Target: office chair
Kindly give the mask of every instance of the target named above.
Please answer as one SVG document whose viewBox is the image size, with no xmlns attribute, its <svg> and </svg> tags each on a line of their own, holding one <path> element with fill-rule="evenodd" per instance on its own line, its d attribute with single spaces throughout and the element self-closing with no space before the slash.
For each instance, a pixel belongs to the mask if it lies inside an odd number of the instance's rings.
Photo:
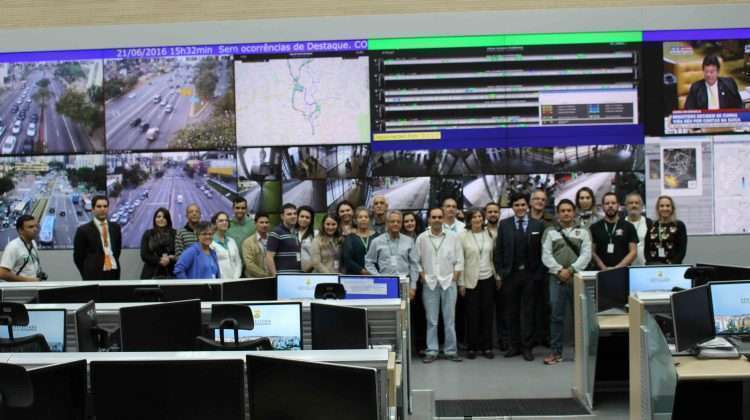
<svg viewBox="0 0 750 420">
<path fill-rule="evenodd" d="M 238 330 L 253 330 L 254 326 L 254 318 L 250 307 L 246 305 L 224 304 L 212 305 L 211 318 L 209 325 L 209 329 L 219 329 L 220 341 L 200 336 L 196 337 L 196 344 L 197 350 L 217 351 L 244 350 L 273 350 L 269 337 L 260 337 L 247 341 L 239 342 Z M 225 342 L 224 337 L 224 329 L 232 329 L 234 333 L 234 342 Z"/>
<path fill-rule="evenodd" d="M 32 407 L 34 400 L 34 393 L 32 381 L 27 371 L 21 366 L 12 364 L 0 363 L 0 419 L 5 417 L 5 413 L 6 409 L 22 409 Z"/>
<path fill-rule="evenodd" d="M 87 304 L 79 308 L 75 313 L 78 348 L 78 352 L 97 352 L 103 350 L 109 350 L 112 346 L 118 342 L 120 332 L 120 328 L 110 329 L 106 329 L 99 326 L 97 320 L 95 302 L 90 300 Z"/>
<path fill-rule="evenodd" d="M 343 285 L 338 283 L 321 283 L 316 285 L 314 296 L 317 299 L 344 299 L 346 296 L 346 291 Z"/>
<path fill-rule="evenodd" d="M 50 352 L 50 348 L 45 338 L 42 334 L 35 334 L 19 338 L 14 338 L 13 331 L 13 326 L 27 326 L 29 322 L 28 312 L 23 304 L 12 302 L 0 302 L 0 326 L 7 325 L 9 339 L 0 339 L 0 352 Z"/>
</svg>

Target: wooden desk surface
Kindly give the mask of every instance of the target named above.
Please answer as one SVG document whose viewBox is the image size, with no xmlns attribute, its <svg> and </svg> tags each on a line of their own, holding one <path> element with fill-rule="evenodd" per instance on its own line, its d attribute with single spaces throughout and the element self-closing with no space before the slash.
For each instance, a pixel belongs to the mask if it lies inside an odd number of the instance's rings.
<svg viewBox="0 0 750 420">
<path fill-rule="evenodd" d="M 721 379 L 750 379 L 750 363 L 746 358 L 742 357 L 738 359 L 724 359 L 700 360 L 691 356 L 678 356 L 673 358 L 675 362 L 680 363 L 676 367 L 679 380 L 687 381 L 694 380 Z"/>
<path fill-rule="evenodd" d="M 597 316 L 600 330 L 607 331 L 628 331 L 629 325 L 629 319 L 627 314 L 623 314 L 621 315 L 601 315 Z"/>
</svg>

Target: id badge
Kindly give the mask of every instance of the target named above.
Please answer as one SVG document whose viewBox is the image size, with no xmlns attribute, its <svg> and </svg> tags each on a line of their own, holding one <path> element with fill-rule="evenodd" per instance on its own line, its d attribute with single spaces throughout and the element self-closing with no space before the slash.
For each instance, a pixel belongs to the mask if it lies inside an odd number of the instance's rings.
<svg viewBox="0 0 750 420">
<path fill-rule="evenodd" d="M 607 246 L 607 253 L 609 254 L 613 254 L 614 252 L 614 244 L 610 242 Z"/>
<path fill-rule="evenodd" d="M 397 256 L 390 256 L 390 266 L 395 268 L 396 266 L 397 268 L 398 258 Z"/>
<path fill-rule="evenodd" d="M 334 260 L 333 263 L 333 267 L 335 271 L 339 271 L 339 262 L 338 260 Z"/>
<path fill-rule="evenodd" d="M 661 258 L 665 258 L 666 256 L 665 248 L 663 247 L 658 247 L 658 257 Z"/>
<path fill-rule="evenodd" d="M 297 252 L 299 253 L 296 253 L 296 260 L 297 262 L 301 262 L 301 253 Z"/>
</svg>

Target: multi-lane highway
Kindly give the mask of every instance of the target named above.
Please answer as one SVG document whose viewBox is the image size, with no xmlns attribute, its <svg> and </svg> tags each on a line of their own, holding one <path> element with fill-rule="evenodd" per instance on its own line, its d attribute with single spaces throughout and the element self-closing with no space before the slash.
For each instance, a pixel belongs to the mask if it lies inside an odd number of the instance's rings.
<svg viewBox="0 0 750 420">
<path fill-rule="evenodd" d="M 3 146 L 11 135 L 17 137 L 12 152 L 7 148 L 2 149 L 3 154 L 29 154 L 38 150 L 53 153 L 67 153 L 92 152 L 96 149 L 88 133 L 88 129 L 81 126 L 69 118 L 56 112 L 56 103 L 63 95 L 67 89 L 65 82 L 54 76 L 55 68 L 37 67 L 28 74 L 25 79 L 25 88 L 22 82 L 18 82 L 10 86 L 8 90 L 0 94 L 0 118 L 3 122 L 4 132 L 2 136 Z M 34 99 L 34 94 L 40 89 L 36 83 L 45 78 L 51 82 L 47 88 L 51 94 L 47 100 L 44 107 Z M 16 121 L 20 121 L 18 133 L 12 133 Z M 32 123 L 37 127 L 33 130 L 29 130 Z"/>
<path fill-rule="evenodd" d="M 158 208 L 164 207 L 170 210 L 174 229 L 182 228 L 186 222 L 186 207 L 195 202 L 201 209 L 202 220 L 208 220 L 218 211 L 231 212 L 231 201 L 212 188 L 207 178 L 197 175 L 192 178 L 188 177 L 182 169 L 180 164 L 178 168 L 168 168 L 161 178 L 153 177 L 139 187 L 134 189 L 124 190 L 116 200 L 112 200 L 110 207 L 110 221 L 119 212 L 118 220 L 123 226 L 123 246 L 129 248 L 139 248 L 143 232 L 152 227 L 153 215 Z M 209 190 L 211 195 L 210 200 L 204 191 L 199 188 L 202 186 Z M 132 211 L 126 210 L 127 215 L 123 218 L 123 210 L 131 207 Z M 143 195 L 147 190 L 148 196 Z"/>
<path fill-rule="evenodd" d="M 170 142 L 180 130 L 190 125 L 196 125 L 207 122 L 213 111 L 213 104 L 199 102 L 193 82 L 195 67 L 186 62 L 163 74 L 153 74 L 142 78 L 138 85 L 130 91 L 105 103 L 106 115 L 107 149 L 112 150 L 131 150 L 168 149 Z M 229 88 L 226 64 L 218 65 L 219 72 L 215 95 L 216 99 L 223 96 Z M 150 128 L 159 128 L 159 136 L 147 136 Z"/>
</svg>

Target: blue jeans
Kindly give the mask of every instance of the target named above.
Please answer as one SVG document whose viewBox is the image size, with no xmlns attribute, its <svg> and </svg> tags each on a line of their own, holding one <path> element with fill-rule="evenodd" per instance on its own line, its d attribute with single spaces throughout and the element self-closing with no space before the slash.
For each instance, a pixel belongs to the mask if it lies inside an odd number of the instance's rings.
<svg viewBox="0 0 750 420">
<path fill-rule="evenodd" d="M 550 318 L 550 347 L 553 352 L 562 355 L 564 330 L 564 322 L 568 307 L 572 305 L 573 291 L 572 280 L 566 283 L 559 283 L 558 277 L 554 275 L 549 275 L 549 292 L 551 309 Z"/>
<path fill-rule="evenodd" d="M 443 319 L 445 340 L 443 350 L 446 355 L 452 355 L 457 354 L 457 345 L 455 325 L 455 311 L 457 296 L 457 287 L 455 282 L 454 282 L 446 289 L 442 289 L 439 283 L 433 291 L 425 283 L 422 290 L 422 296 L 425 309 L 427 324 L 427 354 L 435 355 L 439 352 L 438 331 L 438 321 L 441 310 Z"/>
</svg>

